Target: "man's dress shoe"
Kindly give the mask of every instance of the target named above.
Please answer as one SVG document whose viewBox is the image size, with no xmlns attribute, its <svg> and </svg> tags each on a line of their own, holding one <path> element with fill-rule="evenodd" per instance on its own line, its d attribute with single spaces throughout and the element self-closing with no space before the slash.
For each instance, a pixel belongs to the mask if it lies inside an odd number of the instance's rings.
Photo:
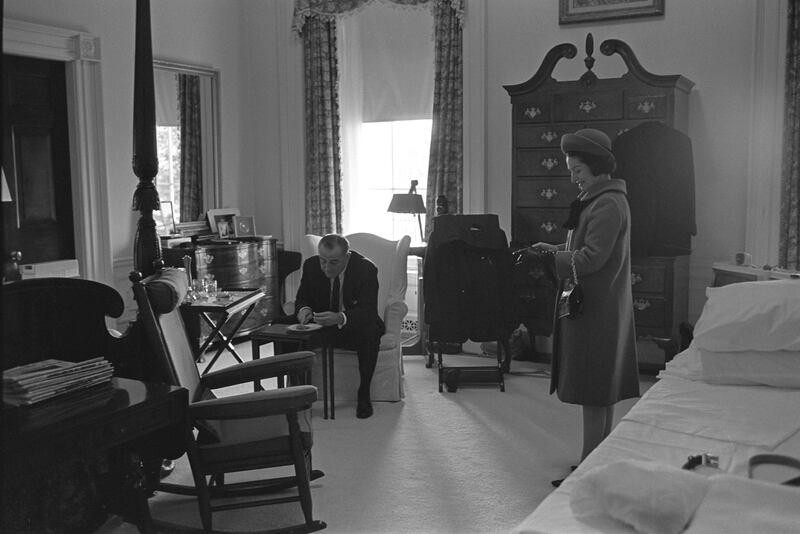
<svg viewBox="0 0 800 534">
<path fill-rule="evenodd" d="M 371 401 L 367 400 L 358 401 L 356 413 L 357 418 L 361 419 L 370 418 L 373 414 L 373 409 Z"/>
</svg>

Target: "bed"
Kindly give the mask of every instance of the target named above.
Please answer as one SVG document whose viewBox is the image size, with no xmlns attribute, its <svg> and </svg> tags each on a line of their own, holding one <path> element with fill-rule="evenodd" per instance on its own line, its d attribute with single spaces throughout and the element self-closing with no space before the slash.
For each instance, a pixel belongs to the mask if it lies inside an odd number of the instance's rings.
<svg viewBox="0 0 800 534">
<path fill-rule="evenodd" d="M 800 488 L 780 483 L 800 475 L 796 465 L 800 464 L 800 280 L 741 283 L 707 290 L 707 301 L 695 327 L 695 337 L 688 349 L 678 354 L 659 375 L 659 379 L 628 412 L 610 434 L 553 493 L 514 529 L 514 533 L 671 532 L 800 532 Z M 796 462 L 794 467 L 773 463 L 750 469 L 751 458 L 772 460 L 764 454 L 780 455 L 780 461 Z M 691 455 L 706 461 L 693 470 L 681 469 Z"/>
</svg>

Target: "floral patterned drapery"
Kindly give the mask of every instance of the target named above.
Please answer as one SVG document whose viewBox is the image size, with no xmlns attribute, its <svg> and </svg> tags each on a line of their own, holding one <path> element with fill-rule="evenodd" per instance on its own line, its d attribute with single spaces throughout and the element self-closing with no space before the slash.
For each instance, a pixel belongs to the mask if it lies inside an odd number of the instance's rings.
<svg viewBox="0 0 800 534">
<path fill-rule="evenodd" d="M 435 60 L 435 72 L 433 114 L 426 203 L 427 210 L 426 237 L 431 234 L 437 196 L 443 195 L 447 198 L 451 213 L 460 213 L 463 209 L 463 56 L 462 36 L 463 0 L 438 0 L 434 6 Z"/>
<path fill-rule="evenodd" d="M 293 28 L 297 33 L 302 33 L 305 24 L 308 19 L 313 17 L 318 19 L 333 20 L 337 16 L 356 11 L 362 8 L 366 5 L 377 0 L 295 0 L 295 5 L 293 17 Z M 415 6 L 427 4 L 434 0 L 385 0 L 394 4 L 402 6 Z"/>
<path fill-rule="evenodd" d="M 786 64 L 784 132 L 782 167 L 780 232 L 779 247 L 779 266 L 796 271 L 800 268 L 800 0 L 790 0 L 788 8 L 788 26 Z"/>
<path fill-rule="evenodd" d="M 201 126 L 200 81 L 198 75 L 178 74 L 178 95 L 181 137 L 180 188 L 180 222 L 195 221 L 201 219 L 203 193 L 201 140 Z"/>
<path fill-rule="evenodd" d="M 342 233 L 342 210 L 340 138 L 337 51 L 336 46 L 336 20 L 317 17 L 308 17 L 302 31 L 304 53 L 306 160 L 306 232 L 321 235 L 333 232 Z"/>
</svg>

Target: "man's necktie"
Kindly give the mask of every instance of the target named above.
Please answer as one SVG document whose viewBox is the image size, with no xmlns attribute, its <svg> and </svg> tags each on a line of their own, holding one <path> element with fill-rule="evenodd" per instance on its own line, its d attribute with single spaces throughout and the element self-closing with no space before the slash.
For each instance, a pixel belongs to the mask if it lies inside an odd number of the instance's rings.
<svg viewBox="0 0 800 534">
<path fill-rule="evenodd" d="M 340 292 L 340 281 L 338 276 L 334 278 L 333 283 L 331 294 L 330 310 L 334 312 L 339 312 Z"/>
</svg>

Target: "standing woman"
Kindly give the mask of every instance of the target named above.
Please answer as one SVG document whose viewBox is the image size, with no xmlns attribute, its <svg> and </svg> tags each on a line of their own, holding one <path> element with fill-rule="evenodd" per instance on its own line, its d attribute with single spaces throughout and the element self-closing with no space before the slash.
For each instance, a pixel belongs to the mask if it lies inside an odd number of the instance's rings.
<svg viewBox="0 0 800 534">
<path fill-rule="evenodd" d="M 569 230 L 566 243 L 561 245 L 538 243 L 530 247 L 552 258 L 554 270 L 563 285 L 573 278 L 573 268 L 584 295 L 583 310 L 580 316 L 559 318 L 556 312 L 551 383 L 551 393 L 556 392 L 561 401 L 582 406 L 583 430 L 582 461 L 610 433 L 613 417 L 614 404 L 623 399 L 639 396 L 639 386 L 631 287 L 630 212 L 626 196 L 626 182 L 610 177 L 617 166 L 608 136 L 596 129 L 583 129 L 561 138 L 561 148 L 565 155 L 572 182 L 578 186 L 580 194 L 571 206 L 569 218 L 563 226 Z M 559 480 L 552 485 L 561 485 Z"/>
</svg>

